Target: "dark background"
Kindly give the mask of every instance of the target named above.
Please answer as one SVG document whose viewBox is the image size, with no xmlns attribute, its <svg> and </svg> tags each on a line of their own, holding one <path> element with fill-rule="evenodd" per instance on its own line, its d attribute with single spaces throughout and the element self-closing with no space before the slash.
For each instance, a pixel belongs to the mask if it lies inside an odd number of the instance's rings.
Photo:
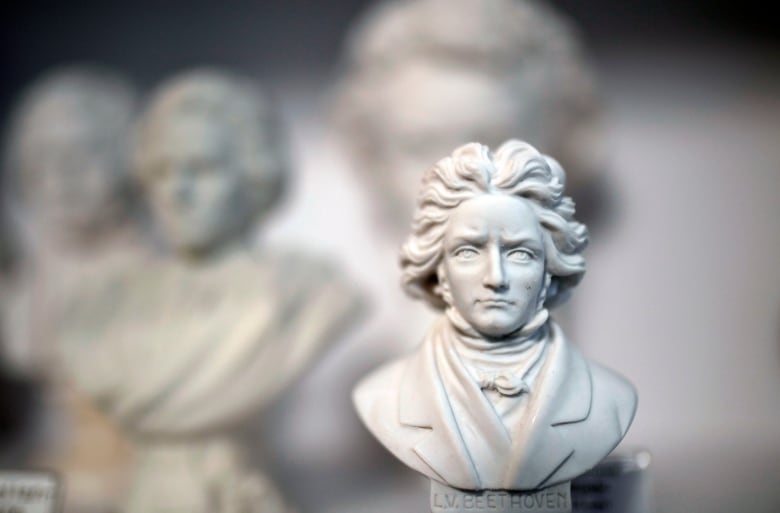
<svg viewBox="0 0 780 513">
<path fill-rule="evenodd" d="M 0 116 L 5 119 L 14 98 L 22 88 L 42 72 L 54 66 L 76 62 L 103 64 L 122 70 L 143 86 L 148 86 L 170 73 L 193 65 L 210 64 L 235 68 L 265 79 L 276 79 L 327 72 L 337 61 L 344 34 L 351 21 L 370 3 L 366 0 L 347 0 L 320 2 L 303 0 L 269 1 L 141 1 L 126 2 L 84 1 L 78 3 L 27 1 L 4 6 L 0 19 Z M 777 49 L 780 42 L 775 20 L 757 0 L 737 2 L 716 1 L 610 0 L 566 0 L 552 3 L 576 21 L 596 59 L 617 49 L 638 45 L 674 46 L 682 43 L 707 45 L 709 41 L 726 39 L 737 44 L 754 44 Z"/>
</svg>

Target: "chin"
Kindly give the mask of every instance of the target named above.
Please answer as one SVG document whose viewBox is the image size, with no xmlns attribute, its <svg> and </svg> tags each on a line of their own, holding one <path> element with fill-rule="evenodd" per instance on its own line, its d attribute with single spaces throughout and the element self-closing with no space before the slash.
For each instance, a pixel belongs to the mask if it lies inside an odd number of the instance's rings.
<svg viewBox="0 0 780 513">
<path fill-rule="evenodd" d="M 479 333 L 486 337 L 493 338 L 501 338 L 516 330 L 512 326 L 508 326 L 503 323 L 492 323 L 490 324 L 483 324 L 475 328 Z"/>
<path fill-rule="evenodd" d="M 498 314 L 500 315 L 481 316 L 483 317 L 480 319 L 475 319 L 474 327 L 481 333 L 488 334 L 493 337 L 499 337 L 512 332 L 516 329 L 514 319 L 503 318 L 506 316 Z"/>
</svg>

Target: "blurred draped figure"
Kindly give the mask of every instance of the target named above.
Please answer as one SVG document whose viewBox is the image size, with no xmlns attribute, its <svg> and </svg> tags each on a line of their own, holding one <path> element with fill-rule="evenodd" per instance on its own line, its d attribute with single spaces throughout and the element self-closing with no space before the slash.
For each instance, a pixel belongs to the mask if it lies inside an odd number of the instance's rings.
<svg viewBox="0 0 780 513">
<path fill-rule="evenodd" d="M 108 269 L 136 262 L 144 246 L 137 221 L 132 182 L 129 172 L 129 141 L 136 103 L 135 91 L 126 79 L 110 71 L 87 67 L 73 67 L 51 72 L 32 85 L 21 99 L 12 118 L 6 142 L 7 199 L 21 240 L 14 281 L 3 294 L 3 364 L 18 373 L 45 383 L 44 396 L 48 398 L 39 429 L 26 429 L 33 439 L 38 432 L 46 435 L 29 442 L 37 446 L 33 460 L 20 463 L 53 468 L 62 474 L 67 491 L 66 512 L 108 512 L 121 490 L 128 454 L 127 446 L 115 427 L 67 384 L 56 358 L 57 343 L 55 319 L 62 314 L 80 288 L 96 280 Z"/>
<path fill-rule="evenodd" d="M 64 365 L 77 384 L 128 432 L 137 446 L 137 464 L 122 511 L 129 513 L 204 513 L 285 512 L 290 510 L 271 482 L 255 469 L 250 469 L 227 429 L 259 410 L 292 384 L 314 358 L 357 320 L 362 302 L 352 284 L 330 264 L 295 252 L 284 253 L 253 247 L 249 239 L 258 221 L 263 219 L 282 197 L 290 167 L 279 121 L 269 100 L 253 81 L 215 70 L 196 70 L 169 79 L 153 94 L 139 121 L 135 166 L 158 233 L 171 254 L 83 287 L 58 325 Z"/>
<path fill-rule="evenodd" d="M 591 70 L 584 59 L 576 33 L 571 25 L 543 2 L 529 0 L 390 0 L 377 3 L 349 34 L 342 79 L 335 104 L 335 117 L 356 160 L 357 170 L 375 194 L 382 219 L 394 232 L 395 240 L 409 227 L 420 173 L 453 147 L 476 139 L 492 146 L 514 136 L 531 142 L 545 152 L 558 156 L 563 166 L 570 171 L 569 186 L 582 214 L 592 215 L 604 165 L 600 111 Z"/>
</svg>

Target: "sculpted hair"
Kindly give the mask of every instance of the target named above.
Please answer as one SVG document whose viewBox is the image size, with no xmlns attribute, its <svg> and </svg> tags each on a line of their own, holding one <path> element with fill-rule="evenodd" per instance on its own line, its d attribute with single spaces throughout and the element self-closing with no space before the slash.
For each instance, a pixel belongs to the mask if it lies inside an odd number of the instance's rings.
<svg viewBox="0 0 780 513">
<path fill-rule="evenodd" d="M 216 70 L 204 69 L 184 73 L 164 83 L 153 96 L 138 124 L 135 157 L 135 168 L 141 182 L 148 185 L 153 181 L 154 169 L 161 164 L 161 148 L 159 134 L 169 129 L 172 124 L 194 118 L 204 118 L 211 124 L 227 131 L 226 141 L 231 145 L 230 153 L 238 159 L 246 185 L 243 192 L 250 196 L 247 203 L 252 206 L 252 212 L 248 213 L 248 218 L 253 219 L 257 213 L 270 209 L 281 196 L 286 184 L 286 172 L 288 167 L 286 145 L 281 136 L 280 120 L 270 101 L 257 84 L 249 80 Z"/>
<path fill-rule="evenodd" d="M 575 208 L 572 199 L 564 195 L 565 173 L 556 160 L 540 153 L 528 143 L 511 139 L 499 147 L 495 154 L 482 144 L 470 143 L 457 148 L 452 155 L 441 160 L 424 174 L 411 234 L 401 248 L 402 285 L 410 295 L 424 300 L 438 310 L 447 307 L 438 291 L 437 268 L 443 256 L 443 240 L 451 210 L 467 200 L 483 194 L 504 194 L 528 200 L 542 228 L 545 249 L 546 269 L 551 278 L 544 305 L 550 308 L 566 299 L 569 292 L 581 279 L 585 271 L 585 261 L 582 253 L 588 242 L 587 227 L 574 219 Z"/>
</svg>

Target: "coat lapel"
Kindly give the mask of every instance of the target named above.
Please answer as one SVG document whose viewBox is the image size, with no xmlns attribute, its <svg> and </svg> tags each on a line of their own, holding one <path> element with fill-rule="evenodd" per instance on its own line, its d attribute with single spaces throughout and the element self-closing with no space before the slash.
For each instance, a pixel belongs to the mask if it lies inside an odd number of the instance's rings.
<svg viewBox="0 0 780 513">
<path fill-rule="evenodd" d="M 592 384 L 589 366 L 578 350 L 572 347 L 564 340 L 559 328 L 551 323 L 551 346 L 524 418 L 530 421 L 511 434 L 513 445 L 503 482 L 506 489 L 535 489 L 545 485 L 574 453 L 574 444 L 557 428 L 587 419 L 590 413 L 592 398 Z M 399 397 L 399 420 L 404 426 L 427 430 L 412 447 L 415 454 L 444 482 L 457 488 L 474 489 L 482 488 L 482 480 L 466 446 L 436 363 L 434 340 L 428 339 L 410 360 L 403 377 Z"/>
<path fill-rule="evenodd" d="M 474 466 L 480 488 L 501 481 L 509 452 L 511 448 L 511 440 L 503 420 L 478 384 L 466 369 L 460 357 L 451 344 L 444 344 L 440 339 L 435 348 L 437 368 L 445 386 L 447 399 L 464 446 Z"/>
<path fill-rule="evenodd" d="M 542 371 L 538 392 L 529 405 L 528 418 L 532 419 L 526 442 L 522 445 L 515 461 L 508 469 L 510 473 L 506 479 L 506 486 L 517 489 L 533 489 L 543 487 L 574 453 L 574 444 L 557 427 L 564 425 L 580 422 L 589 417 L 592 401 L 592 384 L 589 366 L 578 350 L 569 345 L 556 325 L 551 322 L 551 354 Z"/>
<path fill-rule="evenodd" d="M 432 340 L 427 340 L 411 360 L 408 365 L 401 383 L 399 411 L 399 418 L 402 425 L 429 430 L 412 448 L 422 461 L 444 482 L 452 486 L 464 488 L 479 488 L 479 477 L 469 454 L 465 446 L 437 368 L 434 355 L 434 345 Z"/>
</svg>

